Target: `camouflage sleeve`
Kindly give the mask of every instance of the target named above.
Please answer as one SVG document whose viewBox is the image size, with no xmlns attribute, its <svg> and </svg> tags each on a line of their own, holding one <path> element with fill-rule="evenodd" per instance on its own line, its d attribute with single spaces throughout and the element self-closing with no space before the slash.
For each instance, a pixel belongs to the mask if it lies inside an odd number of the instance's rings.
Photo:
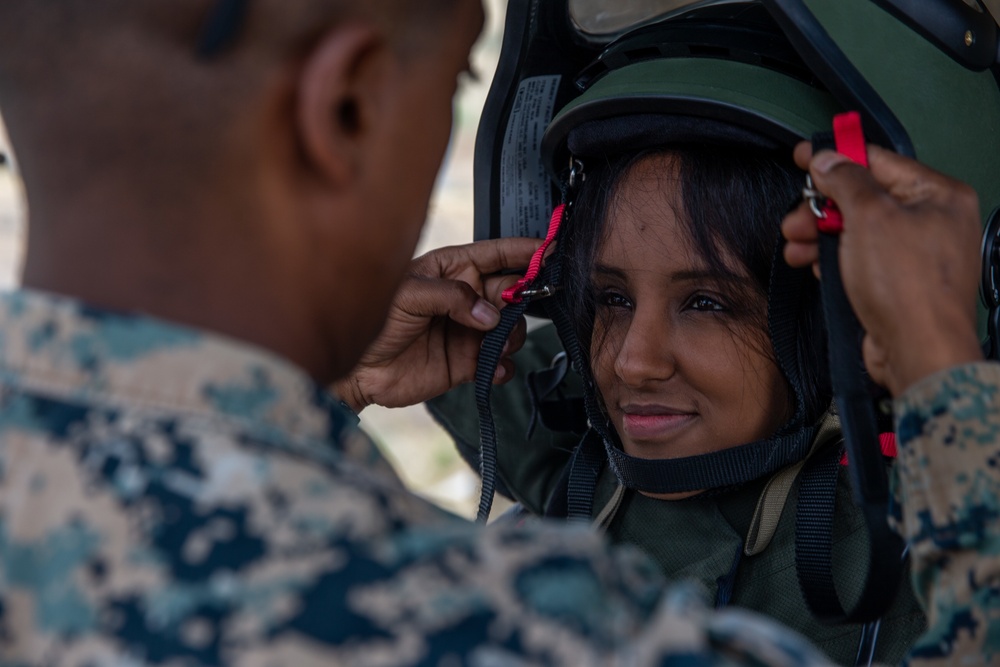
<svg viewBox="0 0 1000 667">
<path fill-rule="evenodd" d="M 984 664 L 1000 658 L 1000 466 L 1000 364 L 983 362 L 950 369 L 918 383 L 895 402 L 900 453 L 895 488 L 897 500 L 902 504 L 902 524 L 897 527 L 910 545 L 915 589 L 928 613 L 928 629 L 911 651 L 911 665 Z"/>
<path fill-rule="evenodd" d="M 320 548 L 288 563 L 270 562 L 265 580 L 277 599 L 243 593 L 238 626 L 252 631 L 234 642 L 233 664 L 264 665 L 336 664 L 365 665 L 550 665 L 554 666 L 759 665 L 801 667 L 830 664 L 827 659 L 804 639 L 770 619 L 735 609 L 719 613 L 706 605 L 699 589 L 681 585 L 664 591 L 662 575 L 652 562 L 633 548 L 612 548 L 586 527 L 540 522 L 520 527 L 496 525 L 484 528 L 458 521 L 358 470 L 349 485 L 321 483 L 318 477 L 284 489 L 290 511 L 319 538 Z M 302 544 L 297 540 L 278 553 L 302 554 Z M 247 624 L 247 617 L 267 619 L 263 623 Z"/>
<path fill-rule="evenodd" d="M 162 578 L 115 612 L 134 643 L 147 647 L 144 659 L 162 664 L 311 665 L 327 664 L 388 667 L 415 665 L 548 665 L 569 667 L 615 665 L 768 665 L 794 667 L 828 664 L 807 642 L 775 622 L 738 611 L 715 614 L 692 587 L 677 587 L 664 594 L 662 575 L 648 559 L 633 548 L 612 548 L 585 526 L 537 524 L 520 527 L 470 525 L 418 499 L 384 477 L 348 464 L 331 476 L 313 462 L 284 457 L 257 458 L 251 453 L 230 450 L 220 454 L 227 465 L 206 467 L 207 482 L 222 498 L 204 498 L 195 505 L 198 525 L 220 520 L 242 507 L 254 518 L 234 530 L 203 535 L 199 554 L 192 534 L 152 562 L 116 570 L 115 583 L 132 592 L 139 571 L 151 576 L 165 564 L 181 568 L 200 566 L 195 582 Z M 252 482 L 234 484 L 232 467 L 238 463 L 256 475 Z"/>
</svg>

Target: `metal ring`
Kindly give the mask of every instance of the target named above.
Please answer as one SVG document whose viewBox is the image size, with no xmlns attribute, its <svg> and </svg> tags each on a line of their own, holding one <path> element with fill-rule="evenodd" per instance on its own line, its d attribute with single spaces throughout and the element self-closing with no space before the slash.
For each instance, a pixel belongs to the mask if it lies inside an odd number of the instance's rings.
<svg viewBox="0 0 1000 667">
<path fill-rule="evenodd" d="M 558 289 L 551 285 L 544 285 L 538 288 L 525 290 L 518 293 L 517 295 L 522 300 L 530 301 L 541 298 L 546 298 L 554 295 Z"/>
<path fill-rule="evenodd" d="M 806 173 L 806 186 L 801 190 L 803 199 L 807 201 L 812 212 L 817 219 L 826 219 L 827 215 L 823 208 L 826 203 L 826 198 L 815 188 L 810 174 Z"/>
</svg>

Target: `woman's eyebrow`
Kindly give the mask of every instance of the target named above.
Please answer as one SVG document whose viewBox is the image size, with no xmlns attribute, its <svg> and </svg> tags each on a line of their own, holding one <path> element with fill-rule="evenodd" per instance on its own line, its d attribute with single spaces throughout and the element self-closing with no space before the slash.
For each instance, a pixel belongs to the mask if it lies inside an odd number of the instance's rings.
<svg viewBox="0 0 1000 667">
<path fill-rule="evenodd" d="M 741 284 L 747 281 L 750 277 L 726 271 L 722 272 L 707 268 L 696 268 L 694 269 L 682 269 L 669 274 L 668 279 L 672 282 L 685 282 L 708 281 L 719 283 L 734 283 Z M 626 272 L 619 268 L 597 263 L 593 265 L 592 275 L 597 275 L 618 278 L 623 280 L 627 278 Z"/>
<path fill-rule="evenodd" d="M 670 274 L 670 280 L 680 282 L 711 280 L 711 281 L 728 283 L 733 282 L 741 283 L 750 278 L 731 272 L 724 272 L 708 269 L 685 269 Z"/>
<path fill-rule="evenodd" d="M 618 268 L 608 266 L 603 264 L 598 263 L 593 265 L 592 273 L 602 275 L 615 277 L 624 279 L 626 275 L 624 271 Z"/>
</svg>

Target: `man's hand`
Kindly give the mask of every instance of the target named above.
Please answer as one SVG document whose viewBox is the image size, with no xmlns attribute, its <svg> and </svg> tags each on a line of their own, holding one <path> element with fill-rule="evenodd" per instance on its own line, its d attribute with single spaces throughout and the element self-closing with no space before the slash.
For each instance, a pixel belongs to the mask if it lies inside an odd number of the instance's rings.
<svg viewBox="0 0 1000 667">
<path fill-rule="evenodd" d="M 373 403 L 389 407 L 400 407 L 422 402 L 474 378 L 479 350 L 484 334 L 500 323 L 501 291 L 518 281 L 516 275 L 497 275 L 502 270 L 526 267 L 541 240 L 521 238 L 507 238 L 435 250 L 413 261 L 409 274 L 396 296 L 382 332 L 349 375 L 335 383 L 334 392 L 357 412 Z M 511 336 L 493 382 L 504 383 L 513 377 L 513 363 L 508 357 L 524 344 L 525 331 L 523 319 Z"/>
<path fill-rule="evenodd" d="M 952 366 L 983 358 L 976 332 L 976 299 L 980 273 L 980 221 L 977 195 L 971 188 L 907 158 L 872 145 L 868 149 L 870 171 L 833 152 L 824 150 L 813 157 L 811 147 L 804 142 L 795 149 L 796 164 L 809 171 L 817 188 L 837 203 L 845 224 L 840 239 L 840 266 L 847 295 L 866 333 L 862 351 L 871 376 L 897 396 L 923 377 Z M 818 266 L 817 222 L 805 202 L 784 218 L 782 230 L 788 241 L 784 256 L 791 266 Z"/>
</svg>

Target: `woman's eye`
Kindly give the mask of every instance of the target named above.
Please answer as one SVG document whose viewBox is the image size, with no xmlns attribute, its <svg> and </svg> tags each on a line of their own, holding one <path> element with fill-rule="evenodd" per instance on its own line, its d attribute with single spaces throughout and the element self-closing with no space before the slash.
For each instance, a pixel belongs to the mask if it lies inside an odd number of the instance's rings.
<svg viewBox="0 0 1000 667">
<path fill-rule="evenodd" d="M 704 295 L 696 295 L 689 301 L 689 308 L 698 311 L 722 311 L 726 309 L 719 301 L 711 297 Z"/>
<path fill-rule="evenodd" d="M 598 293 L 597 300 L 597 304 L 600 306 L 615 308 L 631 308 L 631 303 L 628 298 L 619 293 L 610 291 L 603 291 Z"/>
</svg>

